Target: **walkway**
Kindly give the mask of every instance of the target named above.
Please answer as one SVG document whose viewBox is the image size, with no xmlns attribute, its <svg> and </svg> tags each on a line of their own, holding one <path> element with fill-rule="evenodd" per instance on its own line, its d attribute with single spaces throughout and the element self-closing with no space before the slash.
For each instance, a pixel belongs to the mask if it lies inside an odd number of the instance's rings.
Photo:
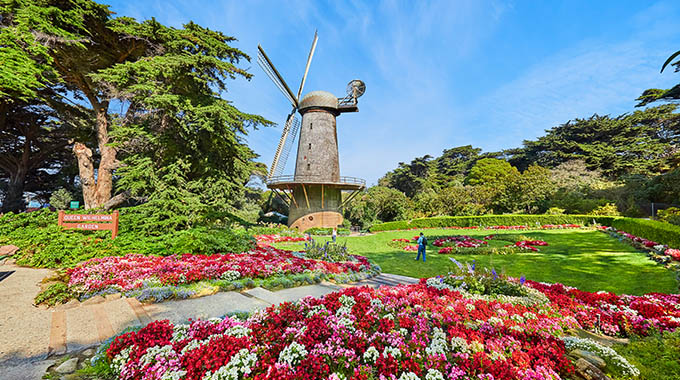
<svg viewBox="0 0 680 380">
<path fill-rule="evenodd" d="M 78 352 L 88 347 L 92 347 L 130 326 L 144 325 L 154 320 L 168 319 L 177 324 L 190 319 L 220 317 L 235 311 L 252 311 L 288 301 L 292 302 L 307 296 L 319 297 L 346 287 L 363 286 L 377 287 L 419 282 L 413 278 L 389 274 L 382 274 L 371 279 L 352 284 L 340 285 L 327 282 L 272 292 L 263 288 L 255 288 L 240 292 L 223 292 L 199 298 L 153 304 L 142 304 L 134 298 L 121 298 L 120 294 L 93 298 L 81 303 L 72 303 L 49 309 L 33 307 L 33 299 L 39 291 L 38 283 L 50 274 L 50 270 L 17 267 L 13 265 L 0 265 L 0 272 L 15 271 L 0 283 L 0 361 L 0 379 L 39 379 L 47 367 L 53 363 L 48 357 L 67 353 Z"/>
</svg>

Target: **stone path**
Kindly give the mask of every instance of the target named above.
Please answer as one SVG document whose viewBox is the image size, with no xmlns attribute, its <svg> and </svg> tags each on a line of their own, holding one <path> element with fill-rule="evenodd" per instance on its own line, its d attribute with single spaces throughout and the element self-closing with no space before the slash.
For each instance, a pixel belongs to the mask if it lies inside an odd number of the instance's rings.
<svg viewBox="0 0 680 380">
<path fill-rule="evenodd" d="M 0 266 L 0 271 L 15 271 L 0 283 L 0 379 L 40 379 L 50 365 L 54 363 L 50 356 L 78 352 L 88 347 L 96 346 L 102 341 L 130 326 L 144 325 L 154 320 L 167 319 L 175 323 L 185 322 L 189 319 L 220 317 L 235 311 L 252 311 L 284 302 L 292 302 L 307 296 L 319 297 L 346 287 L 363 286 L 377 287 L 416 283 L 418 279 L 390 274 L 383 274 L 362 282 L 340 285 L 327 282 L 272 292 L 263 288 L 255 288 L 240 292 L 223 292 L 199 298 L 153 304 L 142 304 L 134 298 L 122 298 L 118 295 L 94 298 L 82 303 L 68 304 L 47 310 L 33 306 L 33 299 L 40 289 L 38 283 L 50 274 L 51 270 L 24 268 L 5 264 Z"/>
</svg>

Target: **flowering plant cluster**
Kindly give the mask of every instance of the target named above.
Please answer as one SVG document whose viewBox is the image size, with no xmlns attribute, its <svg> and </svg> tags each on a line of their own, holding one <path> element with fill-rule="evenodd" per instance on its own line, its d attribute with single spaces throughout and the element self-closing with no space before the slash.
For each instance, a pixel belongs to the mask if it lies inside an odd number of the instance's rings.
<svg viewBox="0 0 680 380">
<path fill-rule="evenodd" d="M 542 226 L 532 227 L 527 225 L 505 226 L 494 226 L 486 227 L 486 229 L 497 230 L 514 230 L 535 229 L 560 229 L 577 228 L 581 228 L 581 226 L 577 224 L 561 224 L 559 225 L 547 224 Z"/>
<path fill-rule="evenodd" d="M 284 236 L 276 234 L 263 234 L 254 236 L 259 246 L 261 244 L 266 244 L 284 242 L 299 242 L 308 240 L 304 237 L 288 236 Z"/>
<path fill-rule="evenodd" d="M 476 248 L 489 243 L 485 241 L 472 238 L 466 235 L 457 235 L 455 236 L 450 236 L 440 237 L 434 240 L 432 244 L 437 247 L 449 246 L 449 247 L 472 248 Z"/>
<path fill-rule="evenodd" d="M 649 258 L 659 263 L 663 264 L 668 268 L 680 272 L 680 249 L 671 248 L 667 245 L 662 244 L 643 238 L 639 237 L 618 229 L 612 227 L 602 226 L 600 230 L 619 240 L 627 243 L 639 249 L 647 251 Z"/>
<path fill-rule="evenodd" d="M 186 254 L 163 257 L 132 254 L 120 257 L 95 258 L 82 263 L 66 272 L 70 278 L 68 285 L 74 293 L 81 295 L 81 300 L 96 294 L 122 292 L 127 294 L 143 288 L 171 286 L 194 283 L 207 280 L 220 281 L 233 281 L 241 279 L 252 279 L 308 273 L 317 273 L 329 275 L 348 273 L 371 272 L 374 268 L 364 256 L 351 255 L 349 261 L 335 262 L 309 259 L 289 251 L 277 249 L 270 246 L 263 246 L 243 254 L 225 254 L 203 255 Z"/>
<path fill-rule="evenodd" d="M 308 297 L 296 303 L 286 303 L 257 312 L 244 320 L 232 318 L 191 321 L 187 324 L 173 325 L 166 321 L 156 321 L 136 332 L 129 332 L 115 338 L 105 351 L 105 360 L 121 379 L 166 379 L 179 378 L 193 380 L 229 379 L 357 379 L 431 380 L 456 379 L 559 379 L 572 377 L 573 368 L 566 352 L 578 348 L 595 352 L 619 368 L 625 376 L 637 376 L 638 370 L 615 352 L 590 340 L 565 336 L 566 331 L 573 328 L 582 328 L 612 335 L 646 334 L 652 331 L 676 330 L 680 325 L 680 295 L 651 294 L 643 296 L 616 295 L 604 292 L 585 292 L 559 284 L 547 284 L 502 276 L 493 270 L 482 273 L 476 271 L 474 263 L 465 265 L 452 259 L 458 268 L 458 272 L 442 277 L 423 279 L 419 284 L 373 289 L 367 287 L 346 289 L 319 299 Z"/>
<path fill-rule="evenodd" d="M 559 379 L 572 373 L 573 369 L 565 351 L 565 344 L 560 338 L 564 329 L 578 326 L 574 318 L 563 316 L 547 307 L 515 304 L 466 298 L 459 292 L 435 288 L 422 284 L 378 288 L 351 288 L 316 299 L 309 297 L 295 304 L 286 303 L 254 314 L 244 321 L 230 318 L 191 322 L 185 325 L 174 325 L 166 321 L 153 322 L 137 332 L 130 332 L 117 337 L 106 351 L 107 361 L 120 379 L 142 379 L 181 378 L 191 380 L 222 379 L 428 379 Z"/>
<path fill-rule="evenodd" d="M 535 247 L 538 246 L 548 246 L 548 243 L 544 241 L 538 240 L 520 240 L 522 241 L 518 241 L 511 245 L 507 245 L 506 247 L 514 247 L 526 250 L 535 251 L 540 251 Z"/>
</svg>

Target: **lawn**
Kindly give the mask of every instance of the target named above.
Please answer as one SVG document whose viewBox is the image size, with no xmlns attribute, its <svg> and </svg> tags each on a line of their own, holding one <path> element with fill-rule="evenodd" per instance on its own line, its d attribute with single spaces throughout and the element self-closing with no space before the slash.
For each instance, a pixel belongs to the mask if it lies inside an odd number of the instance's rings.
<svg viewBox="0 0 680 380">
<path fill-rule="evenodd" d="M 416 252 L 408 252 L 389 246 L 388 242 L 396 238 L 411 238 L 418 234 L 418 230 L 381 232 L 373 235 L 358 237 L 338 237 L 338 243 L 346 243 L 351 252 L 365 256 L 382 267 L 383 272 L 416 277 L 430 277 L 445 273 L 453 266 L 448 257 L 464 262 L 475 260 L 478 266 L 492 268 L 511 276 L 519 277 L 523 275 L 532 280 L 570 285 L 586 291 L 607 291 L 638 295 L 651 292 L 678 293 L 678 285 L 673 272 L 648 259 L 645 254 L 620 241 L 594 230 L 558 230 L 524 231 L 518 232 L 531 238 L 546 241 L 550 246 L 540 247 L 540 252 L 523 251 L 512 255 L 440 255 L 437 247 L 428 246 L 426 263 L 415 261 Z M 479 239 L 493 232 L 486 230 L 424 229 L 426 236 L 465 234 Z M 278 247 L 289 249 L 302 249 L 302 244 L 277 244 Z M 493 246 L 500 246 L 506 242 L 492 241 Z M 500 231 L 499 234 L 518 233 L 517 231 Z M 323 241 L 329 238 L 317 237 Z"/>
</svg>

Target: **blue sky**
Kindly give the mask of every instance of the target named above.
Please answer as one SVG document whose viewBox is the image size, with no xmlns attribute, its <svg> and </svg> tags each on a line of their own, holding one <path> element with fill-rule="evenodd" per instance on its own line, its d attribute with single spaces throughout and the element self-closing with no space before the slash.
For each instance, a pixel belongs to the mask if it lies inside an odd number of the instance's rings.
<svg viewBox="0 0 680 380">
<path fill-rule="evenodd" d="M 257 46 L 260 42 L 291 88 L 298 88 L 315 28 L 320 37 L 304 91 L 325 90 L 343 97 L 347 82 L 358 77 L 367 84 L 367 92 L 359 101 L 360 112 L 341 115 L 337 120 L 341 175 L 363 177 L 371 184 L 402 161 L 427 154 L 438 156 L 443 149 L 469 144 L 490 152 L 520 146 L 523 140 L 541 136 L 544 130 L 573 118 L 590 116 L 595 113 L 616 115 L 634 110 L 635 98 L 646 88 L 667 88 L 680 81 L 680 75 L 668 70 L 660 74 L 660 66 L 670 54 L 680 48 L 680 1 L 479 1 L 260 1 L 256 0 L 192 1 L 121 0 L 108 2 L 117 14 L 143 19 L 154 17 L 164 24 L 179 27 L 190 20 L 238 38 L 234 45 L 253 58 L 242 65 L 255 75 L 251 81 L 236 80 L 224 95 L 240 109 L 282 124 L 291 106 L 256 64 Z M 281 132 L 280 126 L 252 131 L 246 140 L 269 166 Z M 286 171 L 292 173 L 295 157 L 292 153 Z"/>
</svg>

